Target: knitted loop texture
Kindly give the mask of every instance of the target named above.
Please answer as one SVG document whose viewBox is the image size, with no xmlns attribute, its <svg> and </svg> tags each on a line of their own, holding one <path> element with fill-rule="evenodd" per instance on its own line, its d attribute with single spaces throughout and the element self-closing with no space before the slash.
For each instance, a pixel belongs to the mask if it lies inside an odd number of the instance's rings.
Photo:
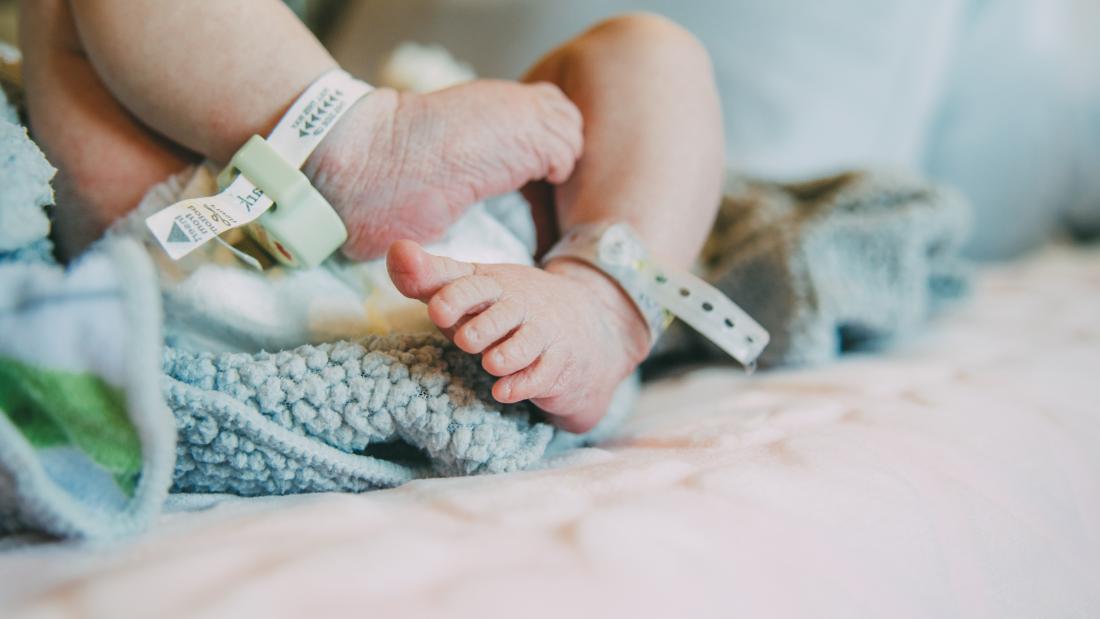
<svg viewBox="0 0 1100 619">
<path fill-rule="evenodd" d="M 236 354 L 193 353 L 170 348 L 165 351 L 166 396 L 180 427 L 174 490 L 188 492 L 223 492 L 250 495 L 346 490 L 357 491 L 396 485 L 418 477 L 515 471 L 530 466 L 544 455 L 555 430 L 539 419 L 530 404 L 500 405 L 490 397 L 491 377 L 482 371 L 476 358 L 453 347 L 439 334 L 372 337 L 356 342 L 309 345 L 278 353 Z"/>
</svg>

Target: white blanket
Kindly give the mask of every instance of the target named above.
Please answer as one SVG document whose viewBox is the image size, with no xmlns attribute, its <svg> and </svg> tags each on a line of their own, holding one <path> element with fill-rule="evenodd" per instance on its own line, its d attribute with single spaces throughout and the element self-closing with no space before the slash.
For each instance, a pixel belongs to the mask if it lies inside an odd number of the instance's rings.
<svg viewBox="0 0 1100 619">
<path fill-rule="evenodd" d="M 1020 263 L 988 269 L 979 276 L 975 298 L 938 321 L 924 336 L 878 356 L 854 356 L 824 368 L 770 372 L 748 379 L 732 369 L 703 369 L 646 387 L 638 413 L 611 443 L 574 453 L 551 469 L 500 476 L 422 481 L 366 495 L 324 495 L 227 502 L 204 512 L 167 514 L 155 532 L 127 546 L 100 550 L 60 546 L 33 546 L 0 553 L 0 615 L 7 617 L 145 616 L 290 617 L 342 615 L 484 617 L 655 616 L 1100 617 L 1100 250 L 1052 249 Z"/>
</svg>

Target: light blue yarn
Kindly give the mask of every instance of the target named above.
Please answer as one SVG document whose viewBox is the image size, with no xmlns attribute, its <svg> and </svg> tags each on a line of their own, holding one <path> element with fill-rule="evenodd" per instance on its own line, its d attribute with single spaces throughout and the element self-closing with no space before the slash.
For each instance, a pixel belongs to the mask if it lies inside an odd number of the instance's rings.
<svg viewBox="0 0 1100 619">
<path fill-rule="evenodd" d="M 273 353 L 196 354 L 168 348 L 165 353 L 166 396 L 177 417 L 180 432 L 174 488 L 178 491 L 229 492 L 246 495 L 343 490 L 357 491 L 394 485 L 426 475 L 462 475 L 523 470 L 542 458 L 555 430 L 537 419 L 529 404 L 499 405 L 488 394 L 489 382 L 474 358 L 458 350 L 437 334 L 370 337 L 360 342 L 338 342 Z M 412 463 L 359 455 L 370 448 L 400 442 L 416 448 L 423 456 Z"/>
<path fill-rule="evenodd" d="M 489 393 L 493 379 L 481 370 L 476 358 L 460 351 L 438 333 L 371 337 L 360 341 L 310 345 L 276 353 L 192 353 L 170 348 L 165 350 L 166 397 L 177 418 L 179 432 L 174 489 L 181 492 L 225 492 L 249 496 L 324 491 L 356 491 L 393 486 L 419 477 L 511 472 L 531 467 L 552 451 L 575 446 L 616 425 L 629 410 L 637 391 L 628 386 L 616 398 L 610 413 L 593 433 L 580 437 L 555 430 L 528 404 L 499 405 Z M 372 456 L 379 446 L 411 446 L 391 459 Z"/>
</svg>

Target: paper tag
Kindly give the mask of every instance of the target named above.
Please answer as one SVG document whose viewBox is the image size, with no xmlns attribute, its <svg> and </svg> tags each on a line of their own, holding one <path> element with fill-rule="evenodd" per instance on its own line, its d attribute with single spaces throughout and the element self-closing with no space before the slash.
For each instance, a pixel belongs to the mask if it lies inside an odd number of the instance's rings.
<svg viewBox="0 0 1100 619">
<path fill-rule="evenodd" d="M 148 217 L 145 224 L 170 257 L 178 260 L 211 239 L 229 230 L 252 222 L 272 206 L 272 200 L 241 174 L 222 192 L 213 196 L 182 200 Z M 336 123 L 355 102 L 374 89 L 341 69 L 334 69 L 320 77 L 297 99 L 267 138 L 269 145 L 296 168 L 300 167 Z"/>
</svg>

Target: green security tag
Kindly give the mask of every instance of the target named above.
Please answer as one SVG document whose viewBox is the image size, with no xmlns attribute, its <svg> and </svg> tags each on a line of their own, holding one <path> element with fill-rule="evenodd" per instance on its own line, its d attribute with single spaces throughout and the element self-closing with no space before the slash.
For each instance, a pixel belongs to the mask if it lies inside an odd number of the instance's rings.
<svg viewBox="0 0 1100 619">
<path fill-rule="evenodd" d="M 287 265 L 309 267 L 319 264 L 346 240 L 346 231 L 338 216 L 298 170 L 320 142 L 354 103 L 371 92 L 372 87 L 341 70 L 335 69 L 320 77 L 297 99 L 266 140 L 256 136 L 235 156 L 231 171 L 226 172 L 224 188 L 217 195 L 184 200 L 171 205 L 147 218 L 146 225 L 168 255 L 176 261 L 225 231 L 257 222 L 251 232 L 274 257 Z M 243 172 L 231 178 L 234 171 Z"/>
<path fill-rule="evenodd" d="M 229 166 L 218 176 L 219 187 L 231 185 L 229 179 L 237 172 L 259 187 L 275 204 L 245 229 L 275 258 L 288 266 L 312 268 L 320 264 L 347 240 L 347 231 L 341 219 L 300 170 L 292 166 L 260 136 L 254 136 L 236 153 Z"/>
</svg>

